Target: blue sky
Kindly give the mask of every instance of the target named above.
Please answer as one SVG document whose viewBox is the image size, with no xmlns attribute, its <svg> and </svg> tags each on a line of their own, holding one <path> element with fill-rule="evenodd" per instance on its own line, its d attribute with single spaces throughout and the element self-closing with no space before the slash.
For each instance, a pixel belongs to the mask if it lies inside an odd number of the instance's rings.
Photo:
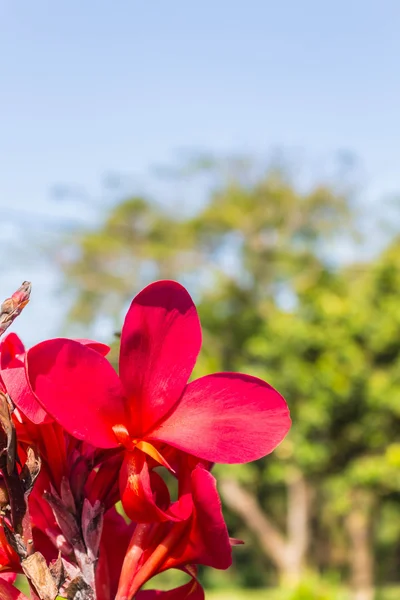
<svg viewBox="0 0 400 600">
<path fill-rule="evenodd" d="M 33 2 L 0 2 L 0 232 L 3 239 L 15 242 L 25 229 L 39 226 L 44 241 L 54 239 L 51 215 L 76 216 L 50 199 L 50 188 L 58 183 L 74 184 L 96 194 L 105 173 L 111 171 L 133 174 L 139 186 L 145 181 L 148 168 L 154 164 L 169 163 L 180 148 L 200 148 L 223 153 L 233 151 L 262 155 L 275 146 L 304 152 L 311 160 L 321 160 L 340 150 L 352 151 L 361 161 L 367 196 L 377 204 L 382 196 L 400 191 L 400 39 L 398 32 L 400 5 L 396 0 L 369 1 L 265 0 L 203 0 L 199 2 L 168 0 L 154 2 L 93 0 L 60 2 L 37 0 Z M 7 243 L 0 246 L 0 289 L 2 298 L 24 278 L 33 278 L 35 294 L 29 316 L 21 317 L 19 331 L 30 342 L 55 333 L 63 312 L 51 295 L 56 281 L 49 267 L 28 258 L 23 266 L 7 270 Z M 47 318 L 37 319 L 45 305 L 50 306 Z"/>
</svg>

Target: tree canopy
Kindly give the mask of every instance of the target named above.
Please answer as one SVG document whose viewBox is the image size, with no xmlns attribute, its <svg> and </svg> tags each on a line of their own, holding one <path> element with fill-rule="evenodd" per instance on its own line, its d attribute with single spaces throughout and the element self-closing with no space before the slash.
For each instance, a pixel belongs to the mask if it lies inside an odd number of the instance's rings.
<svg viewBox="0 0 400 600">
<path fill-rule="evenodd" d="M 66 285 L 74 297 L 68 322 L 87 327 L 106 320 L 118 331 L 124 306 L 145 283 L 158 278 L 175 278 L 186 284 L 198 303 L 205 343 L 195 375 L 222 370 L 242 370 L 267 380 L 285 396 L 292 411 L 293 429 L 275 454 L 251 466 L 220 468 L 221 489 L 230 512 L 229 521 L 233 535 L 255 541 L 237 553 L 237 560 L 246 566 L 240 584 L 267 585 L 279 577 L 296 585 L 303 578 L 306 567 L 320 573 L 337 573 L 368 597 L 376 575 L 378 582 L 396 579 L 396 556 L 400 550 L 400 309 L 398 301 L 400 286 L 400 240 L 391 240 L 380 255 L 356 264 L 342 264 L 335 259 L 335 249 L 358 230 L 359 222 L 351 199 L 331 183 L 315 185 L 305 190 L 274 169 L 267 169 L 260 177 L 220 177 L 197 212 L 172 210 L 161 202 L 143 197 L 124 198 L 108 211 L 100 228 L 80 233 L 72 242 L 73 250 L 63 265 Z M 386 559 L 374 568 L 374 557 Z"/>
</svg>

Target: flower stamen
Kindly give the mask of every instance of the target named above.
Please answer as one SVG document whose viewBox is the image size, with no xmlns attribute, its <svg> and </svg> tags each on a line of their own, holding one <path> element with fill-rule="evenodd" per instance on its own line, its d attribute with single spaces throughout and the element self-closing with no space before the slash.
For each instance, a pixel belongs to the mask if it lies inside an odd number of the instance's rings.
<svg viewBox="0 0 400 600">
<path fill-rule="evenodd" d="M 150 443 L 144 440 L 135 438 L 131 438 L 127 429 L 124 425 L 119 424 L 112 427 L 114 433 L 119 443 L 123 445 L 127 450 L 133 452 L 136 448 L 152 458 L 158 463 L 168 469 L 170 472 L 175 473 L 175 471 L 168 462 L 156 448 Z"/>
</svg>

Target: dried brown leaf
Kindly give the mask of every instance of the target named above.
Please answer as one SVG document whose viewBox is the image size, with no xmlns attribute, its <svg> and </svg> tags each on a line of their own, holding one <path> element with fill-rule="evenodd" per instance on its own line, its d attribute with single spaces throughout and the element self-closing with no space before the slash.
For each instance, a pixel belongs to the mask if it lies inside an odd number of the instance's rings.
<svg viewBox="0 0 400 600">
<path fill-rule="evenodd" d="M 25 494 L 29 494 L 33 487 L 34 483 L 40 472 L 41 464 L 41 460 L 34 448 L 28 446 L 27 453 L 27 458 L 23 468 L 21 472 L 20 478 Z"/>
<path fill-rule="evenodd" d="M 23 571 L 33 585 L 38 596 L 43 600 L 54 600 L 58 594 L 58 588 L 45 559 L 40 552 L 36 552 L 24 560 L 23 560 L 21 564 Z"/>
<path fill-rule="evenodd" d="M 78 576 L 70 584 L 67 589 L 67 600 L 94 600 L 95 596 L 92 588 L 85 581 L 82 576 Z"/>
<path fill-rule="evenodd" d="M 0 336 L 5 332 L 15 319 L 22 311 L 24 307 L 28 304 L 30 298 L 31 288 L 31 283 L 26 281 L 21 285 L 16 292 L 13 293 L 11 297 L 6 299 L 0 306 Z"/>
<path fill-rule="evenodd" d="M 6 437 L 6 443 L 5 448 L 1 449 L 7 454 L 7 471 L 10 476 L 14 469 L 16 450 L 16 439 L 15 428 L 12 422 L 9 404 L 7 397 L 1 390 L 0 392 L 0 425 Z"/>
</svg>

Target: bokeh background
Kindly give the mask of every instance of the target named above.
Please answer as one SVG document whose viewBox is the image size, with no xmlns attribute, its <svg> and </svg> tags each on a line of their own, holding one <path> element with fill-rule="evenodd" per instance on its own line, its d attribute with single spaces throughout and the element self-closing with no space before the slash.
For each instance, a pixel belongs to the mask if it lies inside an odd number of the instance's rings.
<svg viewBox="0 0 400 600">
<path fill-rule="evenodd" d="M 274 454 L 252 465 L 217 468 L 229 530 L 247 544 L 234 550 L 235 566 L 227 573 L 205 570 L 201 576 L 211 599 L 331 600 L 400 599 L 400 218 L 398 198 L 400 187 L 400 72 L 400 5 L 397 1 L 223 0 L 145 2 L 59 1 L 0 3 L 0 291 L 4 299 L 26 279 L 33 281 L 32 302 L 13 327 L 28 345 L 57 334 L 93 336 L 117 346 L 123 315 L 133 295 L 150 280 L 172 276 L 186 285 L 198 304 L 204 331 L 204 347 L 195 375 L 217 370 L 242 370 L 264 378 L 286 395 L 293 417 L 293 430 Z"/>
</svg>

